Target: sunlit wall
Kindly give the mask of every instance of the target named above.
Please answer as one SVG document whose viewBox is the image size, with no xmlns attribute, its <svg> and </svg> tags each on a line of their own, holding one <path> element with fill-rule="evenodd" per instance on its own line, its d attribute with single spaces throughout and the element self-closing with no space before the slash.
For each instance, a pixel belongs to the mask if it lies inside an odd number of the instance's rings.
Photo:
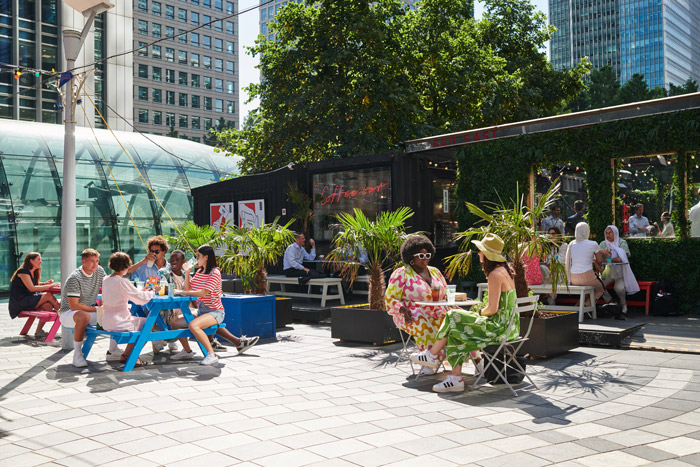
<svg viewBox="0 0 700 467">
<path fill-rule="evenodd" d="M 90 246 L 101 252 L 103 267 L 111 251 L 122 250 L 139 259 L 145 254 L 139 235 L 145 242 L 149 236 L 176 232 L 167 212 L 176 225 L 193 218 L 192 188 L 219 181 L 223 177 L 237 173 L 237 159 L 215 154 L 212 147 L 185 140 L 126 132 L 116 132 L 116 137 L 109 131 L 78 127 L 76 133 L 77 253 Z M 0 120 L 0 292 L 9 291 L 9 278 L 28 252 L 37 251 L 43 255 L 42 279 L 60 279 L 60 243 L 64 126 L 38 123 Z"/>
</svg>

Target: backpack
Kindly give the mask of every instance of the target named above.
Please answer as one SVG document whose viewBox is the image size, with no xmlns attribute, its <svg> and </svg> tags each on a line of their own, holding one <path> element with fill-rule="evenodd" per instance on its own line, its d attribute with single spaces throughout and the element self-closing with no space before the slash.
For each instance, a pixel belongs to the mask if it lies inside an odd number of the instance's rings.
<svg viewBox="0 0 700 467">
<path fill-rule="evenodd" d="M 673 287 L 670 281 L 666 279 L 659 279 L 652 288 L 651 293 L 652 307 L 651 314 L 655 316 L 670 316 L 679 314 Z"/>
<path fill-rule="evenodd" d="M 618 304 L 612 303 L 601 305 L 597 305 L 596 313 L 598 318 L 608 318 L 618 320 L 626 320 L 625 315 L 622 311 L 622 306 Z"/>
</svg>

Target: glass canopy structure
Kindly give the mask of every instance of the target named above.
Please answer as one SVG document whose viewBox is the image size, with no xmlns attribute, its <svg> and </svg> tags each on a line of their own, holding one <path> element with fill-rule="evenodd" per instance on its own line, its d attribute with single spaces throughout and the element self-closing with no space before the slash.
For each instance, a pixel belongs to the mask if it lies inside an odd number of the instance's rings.
<svg viewBox="0 0 700 467">
<path fill-rule="evenodd" d="M 111 252 L 121 250 L 139 259 L 146 254 L 143 244 L 150 236 L 158 234 L 175 234 L 177 225 L 193 218 L 192 188 L 216 182 L 223 178 L 238 175 L 237 159 L 216 154 L 212 147 L 186 140 L 127 132 L 115 132 L 116 138 L 110 131 L 76 127 L 77 253 L 90 246 L 101 253 L 104 268 Z M 4 120 L 0 120 L 0 292 L 8 292 L 11 275 L 30 251 L 42 253 L 42 280 L 59 280 L 63 146 L 64 127 L 60 125 Z"/>
</svg>

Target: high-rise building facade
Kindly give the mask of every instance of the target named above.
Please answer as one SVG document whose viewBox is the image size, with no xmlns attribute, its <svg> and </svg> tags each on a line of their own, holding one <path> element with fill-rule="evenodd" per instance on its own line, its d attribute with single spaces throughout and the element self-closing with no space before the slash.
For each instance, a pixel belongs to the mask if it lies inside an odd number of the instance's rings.
<svg viewBox="0 0 700 467">
<path fill-rule="evenodd" d="M 58 0 L 0 0 L 0 118 L 51 123 L 61 123 L 64 117 L 57 104 L 60 99 L 51 70 L 59 71 L 64 70 L 66 65 L 64 57 L 61 30 L 66 29 L 82 30 L 86 18 Z M 104 61 L 107 56 L 127 51 L 131 45 L 132 23 L 132 11 L 131 2 L 115 2 L 115 7 L 97 16 L 93 26 L 87 35 L 76 64 L 79 68 L 76 72 L 85 72 L 83 95 L 88 94 L 113 129 L 130 130 L 132 103 L 130 93 L 124 93 L 122 89 L 131 89 L 132 63 L 130 53 Z M 78 106 L 75 117 L 78 125 L 86 126 L 89 122 L 101 127 L 103 122 L 87 99 L 82 108 Z M 117 114 L 126 116 L 127 122 L 121 119 Z"/>
<path fill-rule="evenodd" d="M 692 0 L 550 0 L 550 23 L 558 28 L 551 41 L 551 60 L 555 69 L 572 68 L 582 57 L 588 57 L 595 68 L 609 65 L 615 69 L 622 84 L 636 73 L 643 74 L 649 87 L 683 84 L 688 78 L 700 81 L 700 1 Z"/>
<path fill-rule="evenodd" d="M 171 131 L 195 141 L 203 141 L 205 135 L 223 119 L 228 125 L 237 128 L 239 119 L 238 66 L 238 39 L 237 2 L 230 0 L 135 0 L 133 46 L 139 49 L 134 55 L 133 117 L 135 128 L 141 132 L 175 136 Z M 166 39 L 153 45 L 147 45 L 162 38 Z M 191 32 L 186 31 L 202 26 Z"/>
</svg>

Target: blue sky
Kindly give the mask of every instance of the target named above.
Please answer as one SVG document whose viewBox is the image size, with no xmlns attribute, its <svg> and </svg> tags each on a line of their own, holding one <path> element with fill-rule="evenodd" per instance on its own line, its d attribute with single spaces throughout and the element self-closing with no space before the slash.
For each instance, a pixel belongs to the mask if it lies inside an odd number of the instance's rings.
<svg viewBox="0 0 700 467">
<path fill-rule="evenodd" d="M 240 77 L 240 120 L 239 125 L 242 125 L 244 119 L 249 111 L 257 107 L 257 101 L 245 105 L 245 102 L 248 98 L 247 93 L 242 89 L 254 82 L 259 82 L 259 72 L 255 67 L 258 61 L 246 53 L 245 48 L 253 45 L 259 33 L 259 15 L 257 9 L 239 16 L 239 43 L 240 61 L 239 65 Z M 535 6 L 546 14 L 549 12 L 549 0 L 530 0 Z M 259 0 L 239 0 L 239 12 L 253 6 L 259 4 Z M 475 13 L 476 17 L 480 18 L 483 12 L 483 6 L 481 2 L 477 0 L 476 4 Z"/>
</svg>

